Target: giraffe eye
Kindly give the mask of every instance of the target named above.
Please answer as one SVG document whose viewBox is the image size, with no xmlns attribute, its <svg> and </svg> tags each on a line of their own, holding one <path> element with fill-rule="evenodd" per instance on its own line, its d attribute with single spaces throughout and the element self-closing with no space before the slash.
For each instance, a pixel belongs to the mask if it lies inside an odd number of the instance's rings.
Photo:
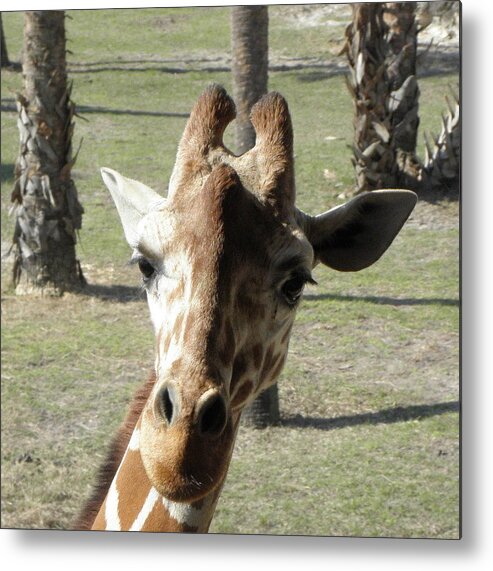
<svg viewBox="0 0 493 571">
<path fill-rule="evenodd" d="M 152 265 L 148 260 L 144 258 L 140 258 L 138 261 L 138 265 L 141 272 L 145 281 L 149 280 L 154 274 L 155 273 L 155 269 Z"/>
<path fill-rule="evenodd" d="M 282 293 L 288 305 L 293 306 L 297 303 L 301 296 L 307 279 L 303 275 L 298 275 L 291 278 L 284 283 L 282 287 Z"/>
</svg>

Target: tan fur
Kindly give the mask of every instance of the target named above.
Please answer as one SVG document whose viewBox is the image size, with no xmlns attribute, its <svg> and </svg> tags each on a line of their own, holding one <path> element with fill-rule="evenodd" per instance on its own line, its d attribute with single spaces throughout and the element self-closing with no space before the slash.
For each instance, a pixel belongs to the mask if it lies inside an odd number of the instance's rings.
<svg viewBox="0 0 493 571">
<path fill-rule="evenodd" d="M 185 524 L 181 524 L 169 515 L 162 502 L 157 502 L 146 520 L 144 525 L 140 530 L 144 532 L 163 532 L 196 533 L 199 529 L 195 526 L 189 526 Z"/>
<path fill-rule="evenodd" d="M 116 480 L 116 486 L 118 490 L 132 489 L 133 493 L 129 495 L 125 505 L 119 509 L 119 515 L 122 529 L 129 529 L 134 521 L 133 514 L 138 513 L 145 501 L 151 489 L 151 485 L 149 479 L 142 463 L 139 450 L 127 452 L 126 460 L 120 471 Z"/>
</svg>

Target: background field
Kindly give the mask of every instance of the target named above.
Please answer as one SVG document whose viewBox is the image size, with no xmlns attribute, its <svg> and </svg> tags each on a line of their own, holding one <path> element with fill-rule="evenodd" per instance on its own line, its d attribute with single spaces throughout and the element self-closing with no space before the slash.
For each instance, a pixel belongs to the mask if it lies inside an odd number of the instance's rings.
<svg viewBox="0 0 493 571">
<path fill-rule="evenodd" d="M 298 315 L 287 364 L 279 384 L 282 424 L 269 430 L 241 429 L 228 478 L 211 532 L 454 538 L 459 534 L 459 224 L 457 203 L 422 201 L 387 254 L 369 270 L 352 275 L 316 268 L 317 288 L 308 288 Z M 88 492 L 113 433 L 123 417 L 128 399 L 153 364 L 153 336 L 136 269 L 125 267 L 129 254 L 112 202 L 99 177 L 99 166 L 110 166 L 165 193 L 177 143 L 192 105 L 207 83 L 215 80 L 231 90 L 228 9 L 224 8 L 70 11 L 67 26 L 70 77 L 74 80 L 73 97 L 79 109 L 74 145 L 83 140 L 74 176 L 85 213 L 78 252 L 89 286 L 85 295 L 66 295 L 61 299 L 15 298 L 10 286 L 10 261 L 2 260 L 2 527 L 68 528 Z M 351 194 L 353 182 L 349 147 L 352 135 L 352 103 L 344 83 L 345 61 L 337 56 L 350 12 L 343 4 L 316 9 L 277 6 L 270 8 L 270 88 L 282 92 L 289 102 L 294 125 L 299 207 L 310 213 L 322 212 Z M 420 63 L 421 125 L 425 130 L 438 131 L 447 88 L 458 84 L 457 48 L 442 39 Z M 20 73 L 2 70 L 1 178 L 2 253 L 8 249 L 13 225 L 8 213 L 18 141 L 14 94 L 23 86 Z M 22 35 L 22 13 L 2 14 L 10 59 L 19 61 Z"/>
</svg>

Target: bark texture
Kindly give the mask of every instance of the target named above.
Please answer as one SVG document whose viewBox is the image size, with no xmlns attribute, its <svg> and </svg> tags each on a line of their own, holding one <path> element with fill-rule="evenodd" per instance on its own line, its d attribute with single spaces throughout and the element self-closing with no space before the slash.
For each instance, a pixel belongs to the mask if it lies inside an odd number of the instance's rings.
<svg viewBox="0 0 493 571">
<path fill-rule="evenodd" d="M 268 6 L 239 6 L 231 8 L 232 60 L 233 86 L 233 94 L 237 109 L 235 140 L 237 154 L 241 154 L 255 145 L 255 133 L 250 120 L 250 110 L 257 100 L 267 92 L 268 78 Z"/>
<path fill-rule="evenodd" d="M 75 253 L 76 233 L 81 227 L 83 209 L 79 202 L 75 185 L 71 177 L 71 170 L 76 158 L 72 156 L 72 140 L 75 106 L 70 99 L 71 86 L 67 82 L 66 63 L 65 16 L 63 11 L 36 11 L 25 13 L 23 59 L 24 92 L 17 97 L 20 149 L 15 168 L 15 185 L 12 195 L 13 209 L 16 219 L 13 242 L 15 260 L 13 278 L 17 293 L 40 293 L 58 294 L 81 285 L 84 281 Z"/>
<path fill-rule="evenodd" d="M 278 390 L 278 385 L 276 383 L 261 393 L 242 413 L 242 422 L 244 425 L 259 429 L 278 424 L 280 420 L 280 416 Z"/>
<path fill-rule="evenodd" d="M 395 3 L 365 3 L 353 5 L 353 20 L 346 30 L 346 52 L 351 72 L 348 86 L 354 100 L 355 113 L 354 122 L 355 133 L 353 145 L 357 192 L 376 189 L 397 187 L 416 188 L 419 184 L 421 166 L 415 154 L 417 133 L 419 122 L 418 108 L 419 90 L 416 78 L 417 30 L 415 1 Z"/>
</svg>

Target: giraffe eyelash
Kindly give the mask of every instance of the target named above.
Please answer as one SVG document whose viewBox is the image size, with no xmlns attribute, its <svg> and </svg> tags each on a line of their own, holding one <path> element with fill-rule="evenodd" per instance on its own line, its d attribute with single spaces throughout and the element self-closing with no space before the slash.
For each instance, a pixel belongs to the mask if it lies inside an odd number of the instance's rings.
<svg viewBox="0 0 493 571">
<path fill-rule="evenodd" d="M 139 265 L 139 268 L 143 275 L 144 286 L 157 275 L 171 280 L 177 281 L 180 276 L 168 273 L 166 266 L 161 262 L 151 260 L 137 251 L 131 257 L 127 264 L 131 266 L 137 264 Z M 145 270 L 152 268 L 154 271 L 154 275 L 146 276 Z"/>
<path fill-rule="evenodd" d="M 296 307 L 301 299 L 305 287 L 308 282 L 316 286 L 317 283 L 310 274 L 304 271 L 299 271 L 297 272 L 293 272 L 289 278 L 285 280 L 280 289 L 280 294 L 284 302 L 288 307 L 292 308 Z"/>
<path fill-rule="evenodd" d="M 131 259 L 129 263 L 131 265 L 138 264 L 140 270 L 142 274 L 143 284 L 145 286 L 153 279 L 157 272 L 156 267 L 145 257 L 141 255 L 134 255 Z"/>
</svg>

